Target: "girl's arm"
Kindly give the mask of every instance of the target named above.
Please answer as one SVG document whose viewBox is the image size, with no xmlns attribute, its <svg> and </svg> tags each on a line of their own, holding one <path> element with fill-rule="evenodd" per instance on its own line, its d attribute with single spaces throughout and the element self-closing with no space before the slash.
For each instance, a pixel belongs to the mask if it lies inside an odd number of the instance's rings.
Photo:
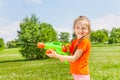
<svg viewBox="0 0 120 80">
<path fill-rule="evenodd" d="M 81 49 L 77 49 L 75 53 L 73 54 L 75 55 L 70 56 L 66 56 L 58 54 L 57 55 L 54 51 L 54 57 L 58 58 L 64 60 L 62 61 L 75 62 L 77 60 L 79 59 L 77 58 L 80 58 L 83 52 L 83 50 Z"/>
</svg>

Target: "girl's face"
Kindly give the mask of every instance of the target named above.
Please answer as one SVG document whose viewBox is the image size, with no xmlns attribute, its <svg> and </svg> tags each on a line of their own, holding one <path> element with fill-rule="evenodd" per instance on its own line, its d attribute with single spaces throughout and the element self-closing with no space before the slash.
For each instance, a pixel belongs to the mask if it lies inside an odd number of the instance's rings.
<svg viewBox="0 0 120 80">
<path fill-rule="evenodd" d="M 83 25 L 81 22 L 77 22 L 75 25 L 74 30 L 76 35 L 78 39 L 82 37 L 83 36 L 87 35 L 89 31 L 88 32 L 88 27 Z"/>
</svg>

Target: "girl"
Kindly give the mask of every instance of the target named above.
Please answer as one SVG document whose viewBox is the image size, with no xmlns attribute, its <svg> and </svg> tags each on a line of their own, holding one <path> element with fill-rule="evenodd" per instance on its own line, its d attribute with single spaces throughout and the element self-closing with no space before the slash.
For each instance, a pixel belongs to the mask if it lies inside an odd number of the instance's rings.
<svg viewBox="0 0 120 80">
<path fill-rule="evenodd" d="M 90 45 L 90 41 L 89 39 L 91 30 L 90 27 L 90 23 L 87 17 L 83 16 L 80 16 L 76 19 L 75 19 L 73 27 L 74 28 L 74 32 L 76 36 L 76 38 L 72 41 L 71 46 L 71 51 L 70 49 L 71 55 L 67 56 L 62 55 L 58 54 L 53 50 L 51 50 L 52 52 L 52 54 L 48 55 L 50 54 L 46 54 L 47 56 L 52 57 L 58 58 L 62 61 L 66 61 L 70 62 L 70 73 L 73 75 L 74 79 L 75 80 L 90 80 L 89 63 L 88 65 L 89 61 L 88 62 L 89 58 L 91 46 Z"/>
</svg>

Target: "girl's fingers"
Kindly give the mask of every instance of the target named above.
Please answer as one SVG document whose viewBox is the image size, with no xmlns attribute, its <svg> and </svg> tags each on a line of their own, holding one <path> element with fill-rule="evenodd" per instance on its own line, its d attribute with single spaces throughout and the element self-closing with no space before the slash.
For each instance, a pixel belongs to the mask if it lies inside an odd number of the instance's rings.
<svg viewBox="0 0 120 80">
<path fill-rule="evenodd" d="M 48 50 L 46 50 L 46 54 L 52 54 L 52 50 L 50 49 Z"/>
<path fill-rule="evenodd" d="M 46 50 L 46 55 L 50 57 L 55 57 L 55 51 L 51 49 L 47 49 L 49 50 Z"/>
</svg>

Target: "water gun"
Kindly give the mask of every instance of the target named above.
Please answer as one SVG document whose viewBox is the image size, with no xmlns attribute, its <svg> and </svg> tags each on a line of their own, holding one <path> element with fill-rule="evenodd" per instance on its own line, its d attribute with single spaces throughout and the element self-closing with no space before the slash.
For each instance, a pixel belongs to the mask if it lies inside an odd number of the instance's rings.
<svg viewBox="0 0 120 80">
<path fill-rule="evenodd" d="M 44 42 L 39 42 L 37 45 L 38 48 L 50 49 L 54 50 L 59 54 L 64 55 L 68 55 L 70 50 L 71 45 L 70 47 L 70 45 L 65 46 L 61 46 L 63 45 L 59 42 L 50 42 L 42 43 Z M 52 51 L 48 50 L 47 49 L 46 54 L 51 54 L 51 52 Z"/>
<path fill-rule="evenodd" d="M 50 42 L 42 43 L 44 42 L 39 42 L 37 45 L 37 47 L 42 49 L 42 48 L 46 49 L 50 49 L 54 50 L 59 54 L 63 55 L 67 55 L 68 53 L 68 47 L 66 46 L 61 46 L 63 45 L 59 42 Z"/>
</svg>

